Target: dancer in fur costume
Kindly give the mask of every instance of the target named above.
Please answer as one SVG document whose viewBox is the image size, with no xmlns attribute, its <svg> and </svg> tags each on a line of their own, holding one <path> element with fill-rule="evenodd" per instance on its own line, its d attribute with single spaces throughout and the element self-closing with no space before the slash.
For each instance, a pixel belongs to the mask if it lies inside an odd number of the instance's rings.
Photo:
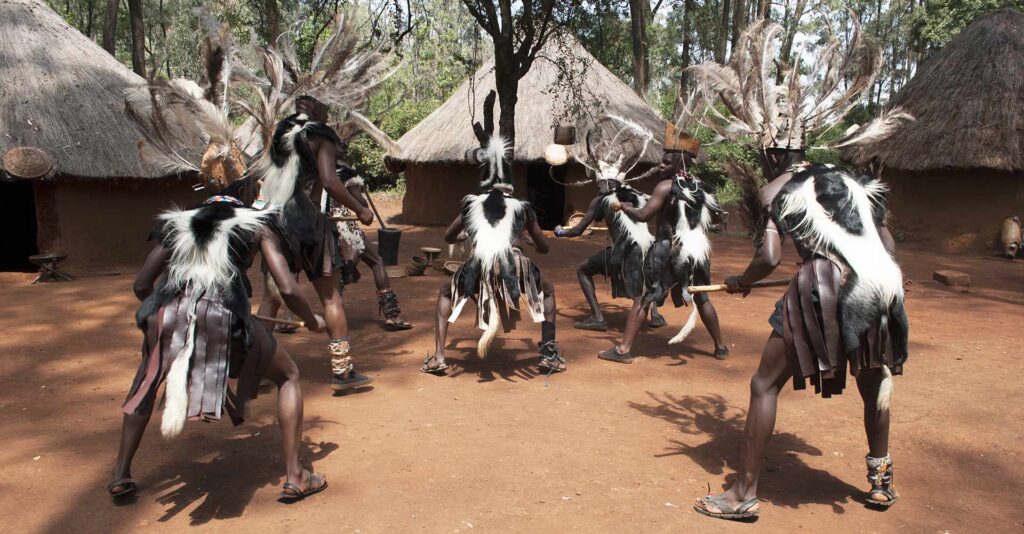
<svg viewBox="0 0 1024 534">
<path fill-rule="evenodd" d="M 239 199 L 239 186 L 232 192 L 214 196 L 194 210 L 171 210 L 161 215 L 152 237 L 159 243 L 149 255 L 133 286 L 136 295 L 142 302 L 135 319 L 144 336 L 141 363 L 125 403 L 120 449 L 107 490 L 115 498 L 135 492 L 137 485 L 131 474 L 131 464 L 156 403 L 159 386 L 165 382 L 165 401 L 160 432 L 168 438 L 178 435 L 187 419 L 209 421 L 219 420 L 225 411 L 236 425 L 243 423 L 248 402 L 257 396 L 261 378 L 267 378 L 279 388 L 277 411 L 282 432 L 286 474 L 282 498 L 298 500 L 327 487 L 326 477 L 303 469 L 299 457 L 302 417 L 302 398 L 297 367 L 289 355 L 278 347 L 268 330 L 249 316 L 251 287 L 245 274 L 256 252 L 261 252 L 289 308 L 314 332 L 324 331 L 324 319 L 314 313 L 298 292 L 276 233 L 272 229 L 278 215 L 276 211 L 257 211 L 246 207 Z M 232 392 L 229 379 L 238 380 Z"/>
<path fill-rule="evenodd" d="M 621 363 L 632 363 L 631 348 L 646 315 L 646 307 L 655 304 L 661 306 L 670 293 L 675 307 L 694 305 L 684 326 L 668 343 L 675 344 L 685 339 L 695 326 L 698 313 L 715 344 L 714 356 L 718 359 L 726 359 L 729 352 L 722 338 L 717 313 L 706 294 L 691 297 L 686 290 L 689 285 L 710 283 L 710 260 L 711 246 L 707 233 L 712 221 L 720 212 L 714 196 L 707 186 L 687 172 L 700 153 L 700 141 L 685 133 L 677 133 L 674 123 L 667 123 L 663 156 L 659 166 L 653 170 L 662 180 L 655 188 L 649 200 L 641 207 L 628 202 L 620 203 L 621 212 L 631 220 L 645 223 L 656 217 L 656 238 L 645 254 L 642 272 L 645 283 L 644 299 L 636 301 L 628 317 L 622 340 L 616 345 L 598 354 L 601 359 Z"/>
<path fill-rule="evenodd" d="M 343 284 L 357 283 L 361 277 L 357 266 L 359 261 L 370 267 L 377 292 L 379 311 L 385 317 L 384 328 L 391 331 L 412 329 L 413 325 L 401 318 L 402 309 L 397 295 L 391 288 L 390 278 L 386 270 L 383 260 L 377 251 L 367 246 L 367 237 L 355 221 L 339 221 L 335 223 L 339 234 L 339 243 L 342 259 L 347 263 L 344 269 Z M 347 144 L 343 142 L 339 144 L 338 162 L 336 171 L 339 178 L 353 197 L 359 201 L 362 206 L 367 207 L 366 194 L 363 178 L 357 175 L 354 169 L 343 160 Z M 346 207 L 325 198 L 328 205 L 327 210 L 334 217 L 350 217 L 353 213 Z"/>
<path fill-rule="evenodd" d="M 598 194 L 591 202 L 586 213 L 576 226 L 568 229 L 555 227 L 555 237 L 578 237 L 595 221 L 606 221 L 611 244 L 577 266 L 577 274 L 581 289 L 591 310 L 591 315 L 575 324 L 576 329 L 606 331 L 608 327 L 597 300 L 594 276 L 600 274 L 609 279 L 613 298 L 641 299 L 644 293 L 643 260 L 654 239 L 646 223 L 634 221 L 617 209 L 621 203 L 629 203 L 639 208 L 644 206 L 649 196 L 626 184 L 626 177 L 639 161 L 653 140 L 653 135 L 636 124 L 617 117 L 607 116 L 598 120 L 586 137 L 587 157 L 585 161 L 576 160 L 586 166 L 598 189 Z M 650 327 L 663 327 L 667 321 L 658 313 L 656 305 L 651 305 Z"/>
<path fill-rule="evenodd" d="M 448 323 L 456 320 L 470 298 L 477 303 L 476 324 L 483 332 L 478 344 L 478 356 L 485 357 L 500 328 L 511 332 L 520 314 L 523 305 L 533 321 L 541 323 L 540 368 L 549 372 L 564 371 L 565 363 L 555 337 L 556 308 L 554 286 L 543 277 L 538 269 L 521 250 L 522 241 L 532 242 L 539 253 L 548 253 L 549 247 L 532 207 L 527 203 L 512 196 L 513 190 L 509 147 L 501 137 L 493 134 L 493 108 L 496 94 L 492 90 L 484 101 L 485 127 L 474 123 L 474 131 L 482 147 L 473 151 L 471 159 L 482 165 L 482 177 L 479 194 L 467 195 L 462 201 L 461 214 L 450 224 L 445 233 L 445 241 L 451 245 L 467 238 L 472 243 L 473 251 L 469 258 L 440 290 L 437 305 L 435 354 L 426 358 L 420 370 L 429 373 L 443 373 L 448 366 L 444 358 Z"/>
<path fill-rule="evenodd" d="M 735 164 L 730 171 L 743 190 L 744 214 L 756 240 L 756 254 L 743 274 L 726 278 L 730 292 L 746 294 L 754 283 L 768 276 L 780 264 L 783 239 L 792 238 L 801 261 L 798 271 L 770 318 L 771 332 L 752 382 L 739 472 L 724 493 L 707 495 L 694 503 L 696 511 L 715 518 L 740 519 L 758 515 L 757 489 L 767 446 L 774 430 L 778 395 L 787 382 L 802 390 L 808 380 L 823 397 L 841 393 L 847 384 L 847 367 L 864 402 L 864 423 L 867 434 L 868 505 L 886 508 L 897 502 L 888 440 L 893 376 L 901 373 L 908 354 L 908 331 L 901 272 L 894 259 L 894 242 L 886 226 L 885 186 L 877 180 L 805 161 L 804 149 L 806 134 L 823 131 L 835 125 L 871 86 L 881 64 L 879 48 L 861 37 L 858 19 L 851 13 L 854 29 L 845 50 L 837 39 L 820 49 L 810 73 L 802 73 L 794 66 L 777 76 L 772 68 L 785 62 L 762 60 L 771 54 L 782 28 L 769 21 L 757 21 L 744 33 L 729 65 L 710 63 L 695 67 L 700 91 L 710 100 L 722 99 L 729 114 L 718 114 L 712 105 L 705 124 L 732 140 L 751 143 L 760 154 L 763 172 L 769 183 L 759 190 L 759 179 L 751 168 Z M 891 125 L 907 117 L 897 110 L 878 119 L 842 144 L 856 143 L 887 135 Z"/>
<path fill-rule="evenodd" d="M 357 20 L 358 6 L 353 5 L 341 13 L 331 36 L 316 44 L 312 60 L 307 69 L 301 69 L 289 31 L 274 45 L 261 49 L 265 79 L 251 86 L 259 100 L 241 105 L 252 117 L 262 135 L 264 150 L 255 170 L 261 179 L 261 200 L 264 205 L 281 207 L 283 214 L 283 240 L 291 254 L 293 270 L 306 272 L 324 307 L 328 328 L 328 352 L 331 359 L 331 388 L 338 391 L 360 388 L 369 384 L 373 379 L 356 371 L 350 344 L 347 320 L 339 287 L 344 262 L 341 257 L 337 228 L 321 208 L 321 192 L 326 192 L 332 201 L 350 208 L 364 225 L 373 221 L 373 213 L 350 194 L 336 175 L 336 148 L 340 138 L 327 124 L 329 107 L 343 120 L 336 126 L 342 130 L 361 130 L 391 149 L 396 145 L 357 110 L 364 107 L 372 91 L 393 72 L 393 55 L 382 52 L 381 43 L 377 48 L 361 46 L 363 25 Z M 269 283 L 259 314 L 274 317 L 280 306 L 280 302 Z M 280 113 L 294 102 L 295 113 L 279 121 Z"/>
</svg>

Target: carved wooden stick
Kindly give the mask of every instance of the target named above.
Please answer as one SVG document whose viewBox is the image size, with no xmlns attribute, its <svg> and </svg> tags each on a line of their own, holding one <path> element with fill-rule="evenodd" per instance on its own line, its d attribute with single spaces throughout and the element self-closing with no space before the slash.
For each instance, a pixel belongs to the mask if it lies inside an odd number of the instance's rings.
<svg viewBox="0 0 1024 534">
<path fill-rule="evenodd" d="M 702 293 L 724 291 L 729 288 L 726 284 L 713 284 L 715 285 L 695 286 L 691 286 L 686 289 L 690 294 L 696 293 Z M 789 279 L 782 279 L 778 280 L 774 280 L 757 282 L 746 287 L 753 289 L 759 288 L 774 287 L 788 286 L 792 280 Z"/>
</svg>

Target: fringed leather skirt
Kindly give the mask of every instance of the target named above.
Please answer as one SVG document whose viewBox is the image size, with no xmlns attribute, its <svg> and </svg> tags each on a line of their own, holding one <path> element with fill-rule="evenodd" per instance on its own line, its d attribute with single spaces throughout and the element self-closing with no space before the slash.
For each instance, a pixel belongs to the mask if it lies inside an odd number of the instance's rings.
<svg viewBox="0 0 1024 534">
<path fill-rule="evenodd" d="M 456 321 L 467 301 L 472 298 L 477 301 L 477 326 L 483 329 L 490 319 L 486 315 L 489 311 L 492 300 L 497 307 L 505 333 L 511 331 L 521 318 L 519 303 L 521 299 L 525 303 L 527 311 L 534 322 L 542 322 L 544 318 L 542 279 L 539 270 L 519 248 L 513 248 L 507 262 L 496 261 L 490 274 L 480 272 L 480 263 L 471 257 L 453 274 L 451 286 L 453 310 L 448 322 Z M 474 282 L 466 283 L 467 279 Z"/>
<path fill-rule="evenodd" d="M 842 266 L 826 258 L 816 257 L 802 263 L 770 321 L 776 333 L 784 338 L 787 354 L 794 373 L 794 389 L 806 389 L 806 381 L 810 380 L 816 392 L 827 398 L 834 394 L 841 394 L 846 385 L 847 364 L 851 375 L 856 376 L 861 368 L 877 369 L 886 364 L 894 375 L 902 374 L 902 366 L 893 361 L 893 338 L 885 319 L 881 315 L 873 326 L 859 336 L 859 346 L 847 353 L 842 344 L 842 313 L 839 300 L 843 278 Z"/>
<path fill-rule="evenodd" d="M 252 346 L 246 347 L 241 322 L 224 304 L 219 298 L 204 296 L 196 303 L 195 336 L 195 348 L 191 357 L 187 390 L 188 394 L 187 417 L 191 420 L 219 420 L 225 409 L 234 424 L 241 424 L 246 414 L 246 403 L 257 397 L 260 381 L 272 360 L 276 347 L 276 341 L 259 321 L 254 322 Z M 188 295 L 183 293 L 150 316 L 145 324 L 141 363 L 123 408 L 125 414 L 140 414 L 152 409 L 158 388 L 165 378 L 176 356 L 185 346 L 190 323 L 188 316 Z M 228 378 L 237 380 L 235 391 L 229 391 Z"/>
</svg>

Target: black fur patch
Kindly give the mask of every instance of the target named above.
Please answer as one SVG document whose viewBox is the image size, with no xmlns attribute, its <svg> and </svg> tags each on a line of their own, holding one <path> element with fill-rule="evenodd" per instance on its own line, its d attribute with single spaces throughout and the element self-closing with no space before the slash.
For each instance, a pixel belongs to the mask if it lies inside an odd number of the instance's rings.
<svg viewBox="0 0 1024 534">
<path fill-rule="evenodd" d="M 495 227 L 505 216 L 507 208 L 503 193 L 496 189 L 489 192 L 483 203 L 483 213 L 488 223 Z"/>
<path fill-rule="evenodd" d="M 204 247 L 214 235 L 220 222 L 235 216 L 235 207 L 229 203 L 223 202 L 218 202 L 201 207 L 192 217 L 190 223 L 190 229 L 198 246 Z"/>
<path fill-rule="evenodd" d="M 273 163 L 277 166 L 283 166 L 290 155 L 290 151 L 286 149 L 284 138 L 286 133 L 290 131 L 295 125 L 304 126 L 307 121 L 298 119 L 298 114 L 294 114 L 285 118 L 278 122 L 272 141 L 270 156 Z"/>
</svg>

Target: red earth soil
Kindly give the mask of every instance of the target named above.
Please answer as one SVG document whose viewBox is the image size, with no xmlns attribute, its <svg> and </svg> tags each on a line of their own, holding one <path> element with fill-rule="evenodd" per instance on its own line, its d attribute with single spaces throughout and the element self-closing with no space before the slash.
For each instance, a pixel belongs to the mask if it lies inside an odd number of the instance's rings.
<svg viewBox="0 0 1024 534">
<path fill-rule="evenodd" d="M 611 301 L 605 285 L 600 294 L 612 328 L 607 334 L 573 330 L 572 323 L 585 315 L 574 266 L 604 244 L 600 231 L 589 238 L 557 241 L 549 255 L 533 255 L 546 276 L 557 284 L 559 339 L 568 357 L 569 372 L 546 379 L 536 371 L 539 326 L 528 323 L 501 338 L 486 361 L 475 358 L 476 332 L 467 313 L 449 332 L 450 361 L 455 367 L 445 378 L 419 373 L 420 362 L 433 344 L 432 319 L 436 290 L 447 278 L 435 272 L 393 281 L 413 331 L 388 334 L 382 329 L 370 276 L 345 291 L 359 369 L 377 378 L 372 390 L 337 397 L 326 386 L 329 368 L 324 337 L 306 332 L 278 338 L 300 365 L 305 397 L 305 461 L 330 478 L 328 490 L 292 506 L 277 502 L 283 471 L 272 391 L 253 402 L 251 419 L 244 425 L 190 423 L 176 440 L 161 439 L 156 418 L 142 444 L 133 472 L 141 487 L 135 500 L 115 505 L 104 491 L 116 451 L 121 403 L 139 360 L 140 334 L 132 324 L 136 305 L 130 290 L 133 273 L 82 278 L 74 282 L 30 285 L 31 275 L 0 274 L 0 295 L 6 311 L 0 318 L 0 492 L 4 532 L 221 531 L 244 532 L 539 532 L 735 532 L 1004 532 L 1024 530 L 1024 412 L 1020 357 L 1024 304 L 1024 264 L 903 249 L 898 255 L 907 275 L 912 350 L 905 375 L 896 380 L 891 448 L 902 501 L 885 513 L 863 506 L 865 444 L 856 389 L 828 400 L 788 389 L 782 394 L 776 434 L 767 451 L 768 470 L 761 483 L 762 516 L 754 525 L 713 521 L 692 511 L 691 504 L 710 487 L 716 491 L 736 465 L 750 379 L 769 331 L 767 317 L 783 289 L 760 290 L 746 297 L 713 295 L 732 357 L 716 362 L 708 334 L 700 327 L 682 345 L 666 345 L 688 311 L 665 309 L 670 327 L 643 332 L 633 352 L 641 357 L 629 367 L 596 359 L 620 334 L 628 301 Z M 715 237 L 714 276 L 718 280 L 745 267 L 752 248 L 740 237 Z M 441 228 L 404 227 L 401 258 L 406 262 L 422 246 L 440 244 Z M 929 281 L 932 270 L 944 267 L 971 273 L 974 285 L 966 292 Z M 795 257 L 790 250 L 780 277 L 792 273 Z"/>
</svg>

